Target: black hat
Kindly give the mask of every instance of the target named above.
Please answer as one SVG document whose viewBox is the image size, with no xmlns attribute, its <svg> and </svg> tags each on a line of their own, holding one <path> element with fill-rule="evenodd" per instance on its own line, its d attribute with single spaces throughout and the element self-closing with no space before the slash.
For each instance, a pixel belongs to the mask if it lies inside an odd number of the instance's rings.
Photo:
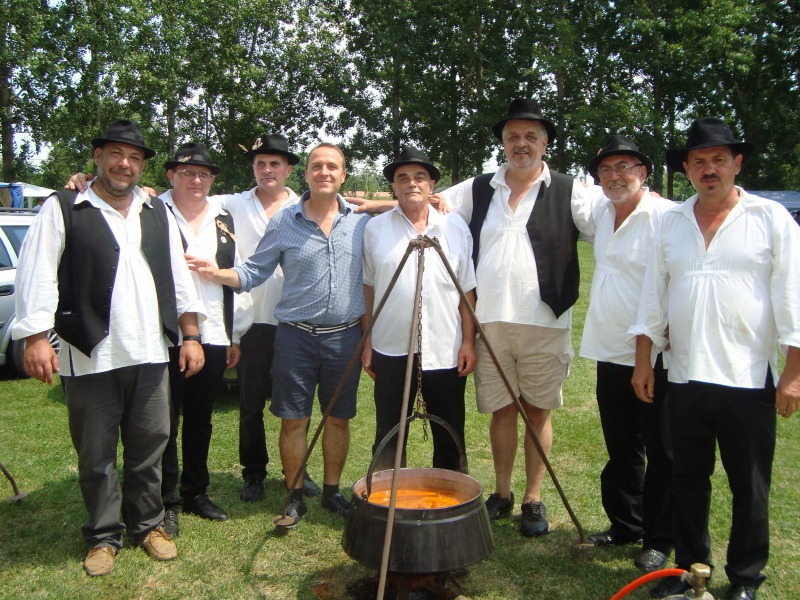
<svg viewBox="0 0 800 600">
<path fill-rule="evenodd" d="M 146 146 L 144 140 L 139 124 L 133 121 L 127 120 L 117 120 L 108 126 L 103 136 L 92 139 L 92 144 L 94 148 L 101 147 L 107 143 L 112 142 L 116 142 L 131 145 L 143 149 L 145 160 L 148 160 L 156 155 L 156 151 Z"/>
<path fill-rule="evenodd" d="M 652 173 L 653 169 L 653 164 L 650 158 L 646 155 L 639 151 L 639 147 L 634 141 L 627 137 L 622 135 L 612 135 L 605 143 L 599 152 L 589 161 L 587 169 L 589 173 L 596 182 L 599 179 L 597 173 L 597 169 L 601 161 L 607 157 L 618 155 L 628 155 L 635 156 L 646 168 L 648 177 Z"/>
<path fill-rule="evenodd" d="M 431 162 L 427 155 L 420 151 L 412 147 L 406 147 L 401 152 L 397 160 L 384 167 L 383 174 L 388 181 L 392 183 L 395 172 L 399 167 L 410 164 L 420 164 L 427 170 L 431 177 L 436 182 L 440 181 L 441 175 L 439 171 Z"/>
<path fill-rule="evenodd" d="M 540 105 L 532 100 L 532 99 L 514 99 L 509 107 L 507 117 L 499 121 L 492 126 L 492 130 L 496 138 L 502 141 L 502 132 L 507 121 L 516 119 L 540 121 L 546 128 L 549 142 L 551 143 L 555 140 L 557 135 L 555 125 L 550 121 L 542 116 L 542 111 Z"/>
<path fill-rule="evenodd" d="M 695 120 L 690 126 L 687 137 L 686 147 L 666 150 L 666 159 L 670 168 L 677 172 L 685 172 L 683 165 L 690 150 L 726 145 L 731 147 L 735 154 L 742 154 L 744 160 L 748 159 L 756 148 L 752 142 L 736 142 L 728 124 L 720 118 L 706 117 Z"/>
<path fill-rule="evenodd" d="M 286 156 L 290 165 L 294 165 L 298 164 L 300 160 L 298 156 L 289 151 L 287 138 L 280 134 L 270 134 L 264 133 L 257 137 L 250 150 L 240 145 L 251 162 L 257 154 L 276 154 Z"/>
<path fill-rule="evenodd" d="M 177 149 L 173 159 L 164 163 L 164 169 L 171 169 L 183 165 L 194 165 L 203 166 L 209 168 L 214 175 L 218 174 L 221 169 L 213 163 L 206 147 L 200 143 L 191 142 L 183 144 Z"/>
</svg>

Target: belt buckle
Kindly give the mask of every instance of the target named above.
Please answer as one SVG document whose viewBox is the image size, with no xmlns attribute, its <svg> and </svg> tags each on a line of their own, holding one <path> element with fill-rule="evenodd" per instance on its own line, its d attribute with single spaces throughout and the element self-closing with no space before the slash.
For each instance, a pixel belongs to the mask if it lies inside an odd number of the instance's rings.
<svg viewBox="0 0 800 600">
<path fill-rule="evenodd" d="M 310 329 L 309 333 L 314 337 L 319 337 L 319 333 L 317 332 L 316 325 L 312 325 L 314 324 L 310 325 Z"/>
</svg>

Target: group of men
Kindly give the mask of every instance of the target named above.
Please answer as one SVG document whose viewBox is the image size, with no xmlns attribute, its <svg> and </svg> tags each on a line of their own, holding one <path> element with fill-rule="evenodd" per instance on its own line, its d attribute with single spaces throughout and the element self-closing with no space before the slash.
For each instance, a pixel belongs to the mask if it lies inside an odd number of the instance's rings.
<svg viewBox="0 0 800 600">
<path fill-rule="evenodd" d="M 735 187 L 734 178 L 753 146 L 736 141 L 724 121 L 706 118 L 693 122 L 686 147 L 669 151 L 670 167 L 685 172 L 698 194 L 679 207 L 648 192 L 644 184 L 654 164 L 627 136 L 613 135 L 587 166 L 603 194 L 549 168 L 543 158 L 557 131 L 533 100 L 521 99 L 491 128 L 508 158 L 496 173 L 479 176 L 434 195 L 440 173 L 424 153 L 409 147 L 383 170 L 399 202 L 375 219 L 338 195 L 346 176 L 345 156 L 337 146 L 321 143 L 309 153 L 304 177 L 310 189 L 299 198 L 284 185 L 297 159 L 282 136 L 264 134 L 248 152 L 259 186 L 241 195 L 207 197 L 216 169 L 201 144 L 185 144 L 165 166 L 174 189 L 157 202 L 135 187 L 150 151 L 134 122 L 116 122 L 95 144 L 96 177 L 88 191 L 47 202 L 24 244 L 16 338 L 26 338 L 26 370 L 48 382 L 59 361 L 41 342 L 54 323 L 63 341 L 60 358 L 88 519 L 83 531 L 90 548 L 84 566 L 91 576 L 110 572 L 124 529 L 157 560 L 177 555 L 168 529 L 177 535 L 175 434 L 182 405 L 184 421 L 181 497 L 185 511 L 221 521 L 229 516 L 207 497 L 212 384 L 224 368 L 239 363 L 242 501 L 260 499 L 268 461 L 263 422 L 265 398 L 281 421 L 279 447 L 287 485 L 296 482 L 285 512 L 295 523 L 307 513 L 304 497 L 320 494 L 310 477 L 299 478 L 315 392 L 324 412 L 378 302 L 389 294 L 361 355 L 362 366 L 375 381 L 376 430 L 374 450 L 400 417 L 417 275 L 416 261 L 408 261 L 391 289 L 387 290 L 409 242 L 423 235 L 437 240 L 458 281 L 427 247 L 421 307 L 421 339 L 412 349 L 428 411 L 448 422 L 456 436 L 434 425 L 434 467 L 465 470 L 457 449 L 464 446 L 464 379 L 474 368 L 478 411 L 491 414 L 490 434 L 496 482 L 486 504 L 490 521 L 511 515 L 515 507 L 511 486 L 518 441 L 517 406 L 487 349 L 489 344 L 531 423 L 545 456 L 526 433 L 524 447 L 526 485 L 521 505 L 521 534 L 535 538 L 550 530 L 540 490 L 553 437 L 552 410 L 563 405 L 562 388 L 571 364 L 571 309 L 579 294 L 578 237 L 593 240 L 596 266 L 580 354 L 597 362 L 597 397 L 609 458 L 601 476 L 602 499 L 611 528 L 589 537 L 598 546 L 642 543 L 635 564 L 644 572 L 663 568 L 673 547 L 679 568 L 711 561 L 707 521 L 716 439 L 734 492 L 733 523 L 726 572 L 731 582 L 727 598 L 755 598 L 768 552 L 767 496 L 775 436 L 775 411 L 790 417 L 800 397 L 800 312 L 791 292 L 798 290 L 800 231 L 784 209 Z M 328 417 L 323 438 L 323 508 L 344 516 L 350 508 L 338 488 L 349 445 L 349 420 L 355 416 L 359 372 L 353 369 Z M 115 472 L 117 427 L 126 448 L 125 481 L 121 495 Z M 666 579 L 650 593 L 661 598 L 686 589 L 683 580 Z M 171 437 L 167 414 L 165 365 L 168 352 L 173 399 Z M 778 342 L 788 348 L 786 367 L 776 385 Z M 87 256 L 103 276 L 90 278 L 75 253 Z M 171 270 L 148 261 L 155 247 L 170 259 Z M 145 416 L 152 431 L 148 439 L 131 433 Z M 469 305 L 473 305 L 486 339 L 477 341 Z M 108 412 L 94 411 L 99 389 L 108 399 Z M 104 223 L 103 235 L 84 239 L 80 233 Z M 133 313 L 118 290 L 136 299 Z M 156 355 L 143 355 L 144 334 Z M 157 214 L 161 239 L 151 226 Z M 390 468 L 389 452 L 378 464 Z"/>
</svg>

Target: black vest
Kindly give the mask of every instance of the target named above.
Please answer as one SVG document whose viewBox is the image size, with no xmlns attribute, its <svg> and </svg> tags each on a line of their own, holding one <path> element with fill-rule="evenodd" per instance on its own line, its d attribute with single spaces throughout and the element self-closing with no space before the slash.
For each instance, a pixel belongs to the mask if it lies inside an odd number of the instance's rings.
<svg viewBox="0 0 800 600">
<path fill-rule="evenodd" d="M 230 234 L 235 234 L 233 217 L 228 211 L 222 211 L 224 212 L 216 217 L 217 248 L 216 259 L 217 265 L 221 268 L 230 268 L 234 266 L 235 258 L 235 242 L 231 235 L 228 235 L 219 225 L 220 222 L 224 224 Z M 233 300 L 234 290 L 227 286 L 223 286 L 223 311 L 225 331 L 232 342 L 233 315 L 234 311 Z"/>
<path fill-rule="evenodd" d="M 65 248 L 58 267 L 58 284 L 59 300 L 55 318 L 55 329 L 59 336 L 88 356 L 99 342 L 109 335 L 111 301 L 119 258 L 119 246 L 101 211 L 88 202 L 74 204 L 76 192 L 58 191 L 57 195 L 60 203 L 65 225 Z M 169 340 L 176 345 L 178 340 L 178 320 L 175 289 L 171 266 L 167 214 L 164 204 L 159 198 L 151 198 L 151 206 L 144 204 L 140 216 L 142 235 L 141 248 L 153 275 L 162 327 Z"/>
<path fill-rule="evenodd" d="M 550 307 L 557 318 L 571 307 L 578 300 L 580 275 L 577 248 L 579 232 L 574 223 L 571 210 L 571 197 L 574 178 L 550 170 L 551 180 L 549 187 L 542 183 L 527 226 L 537 268 L 541 299 Z M 476 176 L 473 181 L 473 209 L 469 227 L 473 237 L 473 260 L 477 269 L 480 244 L 480 235 L 495 189 L 489 184 L 495 173 Z"/>
<path fill-rule="evenodd" d="M 215 229 L 217 236 L 217 251 L 215 257 L 218 267 L 223 268 L 233 268 L 235 261 L 235 231 L 233 217 L 229 212 L 223 210 L 215 219 Z M 223 292 L 223 321 L 227 336 L 232 341 L 233 320 L 234 310 L 233 300 L 234 294 L 233 289 L 227 286 L 222 286 Z M 189 245 L 181 231 L 180 234 L 183 248 L 185 253 Z M 172 211 L 172 205 L 164 205 Z"/>
</svg>

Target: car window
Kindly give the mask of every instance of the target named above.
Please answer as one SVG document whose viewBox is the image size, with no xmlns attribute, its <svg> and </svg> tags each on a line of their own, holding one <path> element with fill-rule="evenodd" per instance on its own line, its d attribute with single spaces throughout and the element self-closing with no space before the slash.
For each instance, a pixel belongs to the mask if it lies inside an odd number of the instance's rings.
<svg viewBox="0 0 800 600">
<path fill-rule="evenodd" d="M 0 239 L 0 269 L 6 269 L 11 268 L 11 258 L 5 246 L 5 243 Z"/>
<path fill-rule="evenodd" d="M 2 226 L 3 231 L 10 241 L 14 250 L 15 254 L 19 255 L 19 252 L 29 227 L 28 223 L 23 225 L 6 225 Z"/>
</svg>

